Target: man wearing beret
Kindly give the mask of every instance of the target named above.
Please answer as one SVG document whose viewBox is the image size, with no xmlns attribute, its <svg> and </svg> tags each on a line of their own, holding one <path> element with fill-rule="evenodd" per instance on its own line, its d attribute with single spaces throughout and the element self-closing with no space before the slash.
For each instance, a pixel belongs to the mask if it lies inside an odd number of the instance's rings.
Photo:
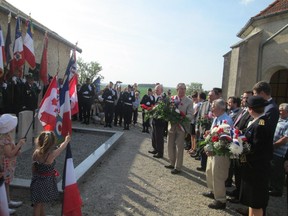
<svg viewBox="0 0 288 216">
<path fill-rule="evenodd" d="M 242 180 L 241 186 L 240 199 L 241 203 L 249 207 L 249 215 L 265 215 L 265 211 L 268 204 L 269 195 L 268 191 L 269 185 L 270 165 L 271 158 L 273 150 L 273 146 L 271 141 L 273 138 L 273 131 L 271 130 L 268 116 L 264 113 L 264 108 L 268 103 L 263 97 L 259 96 L 251 96 L 247 102 L 248 110 L 249 114 L 253 117 L 253 121 L 249 122 L 249 124 L 245 134 L 248 143 L 251 145 L 250 150 L 247 154 L 240 156 L 241 170 L 241 182 Z"/>
</svg>

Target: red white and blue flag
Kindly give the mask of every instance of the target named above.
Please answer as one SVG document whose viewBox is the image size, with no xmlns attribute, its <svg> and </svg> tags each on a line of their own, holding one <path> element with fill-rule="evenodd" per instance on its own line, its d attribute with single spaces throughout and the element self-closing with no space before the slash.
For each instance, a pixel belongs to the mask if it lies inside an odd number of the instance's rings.
<svg viewBox="0 0 288 216">
<path fill-rule="evenodd" d="M 68 65 L 66 72 L 67 75 L 69 75 L 69 82 L 76 74 L 77 76 L 77 68 L 76 55 L 76 51 L 77 50 L 73 49 L 73 52 Z"/>
<path fill-rule="evenodd" d="M 9 210 L 7 198 L 5 186 L 4 181 L 5 180 L 0 178 L 0 215 L 3 216 L 9 216 L 10 214 L 9 215 Z M 1 169 L 0 171 L 1 173 Z"/>
<path fill-rule="evenodd" d="M 5 52 L 5 47 L 3 35 L 2 29 L 0 24 L 0 79 L 4 74 L 4 65 L 6 61 Z"/>
<path fill-rule="evenodd" d="M 40 78 L 45 86 L 46 85 L 48 84 L 48 63 L 47 59 L 48 43 L 48 38 L 47 33 L 45 33 L 44 40 L 44 44 L 42 56 L 41 61 L 39 73 Z"/>
<path fill-rule="evenodd" d="M 55 130 L 55 128 L 57 116 L 59 112 L 59 92 L 57 80 L 58 80 L 58 75 L 54 76 L 42 100 L 39 107 L 38 117 L 44 129 L 44 130 L 53 131 Z"/>
<path fill-rule="evenodd" d="M 5 43 L 5 52 L 6 62 L 4 62 L 4 64 L 7 68 L 9 73 L 5 74 L 5 79 L 8 79 L 13 76 L 13 60 L 12 62 L 13 56 L 12 48 L 11 31 L 11 24 L 10 26 L 11 18 L 11 11 L 8 16 L 8 22 L 6 38 Z"/>
<path fill-rule="evenodd" d="M 76 75 L 72 77 L 69 83 L 69 92 L 70 100 L 71 104 L 70 102 L 71 110 L 71 115 L 73 115 L 79 112 L 78 102 L 77 89 L 78 79 L 78 75 Z"/>
<path fill-rule="evenodd" d="M 68 143 L 66 151 L 65 164 L 63 174 L 62 188 L 64 193 L 62 211 L 62 215 L 65 216 L 81 216 L 82 214 L 81 210 L 82 202 L 81 196 L 78 187 L 75 175 L 72 155 L 70 143 L 69 145 Z"/>
<path fill-rule="evenodd" d="M 24 56 L 26 61 L 29 65 L 31 69 L 35 69 L 36 65 L 35 58 L 34 48 L 33 37 L 33 28 L 32 21 L 28 20 L 27 20 L 26 24 L 27 30 L 26 34 L 24 38 Z"/>
<path fill-rule="evenodd" d="M 23 66 L 25 62 L 24 55 L 23 42 L 21 30 L 21 21 L 19 17 L 17 17 L 16 22 L 15 39 L 13 50 L 13 63 L 15 71 L 16 72 L 17 70 L 18 74 L 18 77 L 22 77 L 23 73 Z"/>
<path fill-rule="evenodd" d="M 59 91 L 60 111 L 57 120 L 55 131 L 55 133 L 59 141 L 65 140 L 64 139 L 64 137 L 69 133 L 70 135 L 72 131 L 71 114 L 70 98 L 69 89 L 69 81 L 70 69 L 73 64 L 74 64 L 72 58 L 70 58 L 63 80 L 64 80 L 62 88 L 61 87 Z"/>
</svg>

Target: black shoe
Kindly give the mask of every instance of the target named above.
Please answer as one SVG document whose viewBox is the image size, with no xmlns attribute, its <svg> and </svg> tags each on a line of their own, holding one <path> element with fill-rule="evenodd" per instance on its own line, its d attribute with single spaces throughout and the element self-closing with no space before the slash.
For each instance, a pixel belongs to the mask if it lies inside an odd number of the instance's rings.
<svg viewBox="0 0 288 216">
<path fill-rule="evenodd" d="M 280 192 L 275 191 L 271 190 L 273 191 L 269 191 L 269 195 L 271 196 L 278 197 L 282 197 L 283 194 Z"/>
<path fill-rule="evenodd" d="M 151 151 L 148 151 L 148 153 L 155 154 L 157 154 L 157 151 L 155 150 Z"/>
<path fill-rule="evenodd" d="M 86 121 L 82 121 L 81 124 L 86 124 Z"/>
<path fill-rule="evenodd" d="M 203 172 L 207 171 L 206 170 L 205 168 L 201 167 L 197 167 L 196 170 Z"/>
<path fill-rule="evenodd" d="M 149 134 L 150 133 L 148 129 L 145 131 L 145 132 Z"/>
<path fill-rule="evenodd" d="M 172 165 L 164 165 L 165 168 L 170 169 L 174 169 L 174 166 Z"/>
<path fill-rule="evenodd" d="M 111 124 L 107 125 L 111 128 L 112 128 L 112 125 Z"/>
<path fill-rule="evenodd" d="M 108 127 L 108 124 L 105 124 L 104 127 Z"/>
<path fill-rule="evenodd" d="M 240 203 L 240 200 L 236 198 L 229 198 L 226 200 L 232 203 L 236 203 L 234 204 L 239 203 Z"/>
<path fill-rule="evenodd" d="M 214 194 L 211 192 L 203 192 L 202 195 L 209 198 L 214 199 Z"/>
<path fill-rule="evenodd" d="M 156 158 L 163 158 L 163 155 L 162 155 L 158 153 L 156 154 L 154 154 L 153 157 Z"/>
<path fill-rule="evenodd" d="M 182 171 L 176 170 L 178 169 L 173 169 L 172 171 L 171 169 L 171 174 L 177 174 L 181 172 Z"/>
<path fill-rule="evenodd" d="M 144 129 L 143 128 L 142 133 L 145 133 L 147 131 Z"/>
<path fill-rule="evenodd" d="M 215 200 L 214 202 L 208 205 L 209 208 L 216 209 L 225 209 L 226 207 L 226 203 L 221 203 L 223 202 L 217 201 Z"/>
<path fill-rule="evenodd" d="M 195 160 L 200 160 L 202 159 L 198 156 L 194 157 Z"/>
</svg>

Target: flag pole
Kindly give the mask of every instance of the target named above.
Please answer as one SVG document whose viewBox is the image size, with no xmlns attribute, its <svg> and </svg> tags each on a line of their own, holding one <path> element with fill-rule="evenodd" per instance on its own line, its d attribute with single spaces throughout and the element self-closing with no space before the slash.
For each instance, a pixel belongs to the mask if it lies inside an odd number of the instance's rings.
<svg viewBox="0 0 288 216">
<path fill-rule="evenodd" d="M 26 139 L 29 131 L 30 131 L 31 128 L 33 124 L 34 120 L 38 113 L 38 108 L 37 110 L 36 108 L 35 113 L 29 126 L 26 132 L 24 137 L 22 138 Z"/>
</svg>

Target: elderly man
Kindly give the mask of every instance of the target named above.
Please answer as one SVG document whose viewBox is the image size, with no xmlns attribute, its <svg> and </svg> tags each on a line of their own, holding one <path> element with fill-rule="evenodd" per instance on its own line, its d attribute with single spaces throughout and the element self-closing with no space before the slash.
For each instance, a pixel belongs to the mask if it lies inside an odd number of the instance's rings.
<svg viewBox="0 0 288 216">
<path fill-rule="evenodd" d="M 158 158 L 163 158 L 164 146 L 164 131 L 165 121 L 161 119 L 155 119 L 155 117 L 152 121 L 152 144 L 153 150 L 151 151 L 147 151 L 152 154 L 153 154 L 153 157 Z M 155 96 L 154 94 L 155 102 L 156 104 L 160 102 L 161 101 L 165 100 L 165 99 L 162 94 L 163 92 L 163 87 L 161 84 L 157 84 L 155 87 Z"/>
<path fill-rule="evenodd" d="M 214 87 L 208 94 L 208 100 L 202 103 L 199 109 L 198 113 L 196 117 L 196 123 L 195 127 L 196 133 L 197 133 L 201 136 L 199 137 L 202 138 L 206 130 L 209 130 L 211 126 L 211 124 L 199 125 L 198 120 L 207 118 L 210 119 L 212 118 L 211 105 L 213 101 L 222 97 L 222 89 Z M 203 151 L 200 152 L 201 166 L 196 168 L 198 171 L 202 171 L 203 172 L 206 170 L 207 156 L 205 152 Z"/>
<path fill-rule="evenodd" d="M 209 204 L 208 207 L 214 209 L 226 209 L 226 194 L 225 181 L 228 176 L 228 172 L 230 164 L 229 156 L 221 156 L 215 155 L 211 152 L 207 151 L 206 153 L 208 156 L 206 170 L 206 175 L 207 185 L 210 191 L 207 193 L 203 193 L 203 197 L 204 196 L 215 199 L 213 203 Z M 225 120 L 232 128 L 233 122 L 226 112 L 226 102 L 222 99 L 218 99 L 212 102 L 211 110 L 215 117 L 210 130 L 215 126 L 220 126 Z"/>
<path fill-rule="evenodd" d="M 173 169 L 171 172 L 172 174 L 176 174 L 180 172 L 183 164 L 184 143 L 185 135 L 185 131 L 189 131 L 189 125 L 191 121 L 193 118 L 194 111 L 193 110 L 193 104 L 192 100 L 188 98 L 185 94 L 186 94 L 186 85 L 183 83 L 179 83 L 177 86 L 177 96 L 174 96 L 174 98 L 175 104 L 181 113 L 185 114 L 185 116 L 189 119 L 188 123 L 181 126 L 178 124 L 171 124 L 171 128 L 168 131 L 168 154 L 170 162 L 170 165 L 165 166 L 166 168 Z"/>
<path fill-rule="evenodd" d="M 274 136 L 274 139 L 273 144 L 274 148 L 273 157 L 271 165 L 271 180 L 270 185 L 271 191 L 270 189 L 269 194 L 272 196 L 282 196 L 283 194 L 283 189 L 285 177 L 284 166 L 284 160 L 288 147 L 288 103 L 283 103 L 279 105 L 279 111 L 280 115 Z"/>
</svg>

